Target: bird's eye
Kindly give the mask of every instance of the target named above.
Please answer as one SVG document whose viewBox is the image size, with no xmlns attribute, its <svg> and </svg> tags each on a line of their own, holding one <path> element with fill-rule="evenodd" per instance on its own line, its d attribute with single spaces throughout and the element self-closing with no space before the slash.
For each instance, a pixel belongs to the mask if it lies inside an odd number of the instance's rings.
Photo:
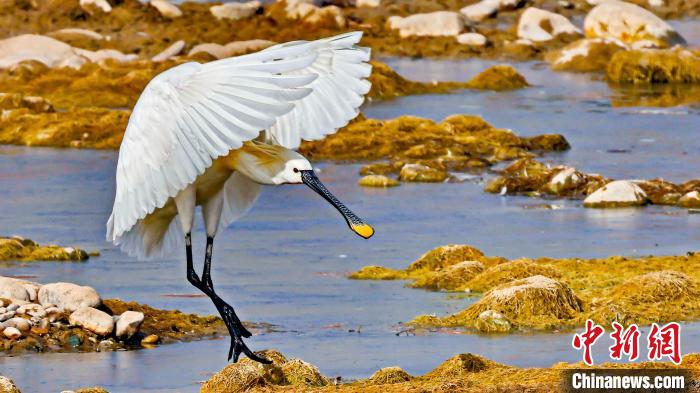
<svg viewBox="0 0 700 393">
<path fill-rule="evenodd" d="M 300 171 L 296 168 L 294 168 L 293 171 L 294 173 L 298 173 Z"/>
</svg>

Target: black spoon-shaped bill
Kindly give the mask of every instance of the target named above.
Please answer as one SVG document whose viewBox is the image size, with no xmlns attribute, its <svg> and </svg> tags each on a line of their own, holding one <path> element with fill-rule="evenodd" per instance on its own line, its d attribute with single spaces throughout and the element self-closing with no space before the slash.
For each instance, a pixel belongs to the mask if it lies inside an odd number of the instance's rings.
<svg viewBox="0 0 700 393">
<path fill-rule="evenodd" d="M 370 225 L 366 223 L 356 215 L 333 195 L 323 184 L 318 178 L 312 170 L 304 170 L 300 171 L 303 183 L 323 197 L 341 213 L 345 219 L 349 227 L 358 235 L 366 239 L 370 238 L 374 234 L 374 230 Z"/>
</svg>

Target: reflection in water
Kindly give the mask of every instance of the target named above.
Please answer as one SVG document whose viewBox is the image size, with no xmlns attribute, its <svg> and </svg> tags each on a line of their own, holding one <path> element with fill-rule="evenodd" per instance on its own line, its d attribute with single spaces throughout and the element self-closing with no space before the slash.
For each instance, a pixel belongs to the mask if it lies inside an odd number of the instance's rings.
<svg viewBox="0 0 700 393">
<path fill-rule="evenodd" d="M 627 107 L 631 106 L 640 107 L 659 107 L 690 106 L 697 110 L 700 109 L 700 86 L 691 84 L 658 84 L 654 85 L 634 85 L 612 86 L 611 103 L 613 107 Z"/>
</svg>

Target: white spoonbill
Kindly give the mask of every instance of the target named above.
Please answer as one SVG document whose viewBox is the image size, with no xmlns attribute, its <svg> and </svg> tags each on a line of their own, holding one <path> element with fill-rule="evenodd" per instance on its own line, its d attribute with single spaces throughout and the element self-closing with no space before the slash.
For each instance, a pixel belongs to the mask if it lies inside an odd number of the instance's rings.
<svg viewBox="0 0 700 393">
<path fill-rule="evenodd" d="M 269 361 L 254 354 L 242 340 L 252 335 L 241 323 L 233 308 L 215 293 L 210 274 L 213 240 L 217 232 L 245 214 L 259 194 L 262 185 L 304 184 L 316 191 L 341 213 L 352 230 L 364 238 L 372 237 L 374 230 L 333 196 L 316 177 L 308 160 L 293 150 L 304 140 L 316 140 L 334 132 L 355 117 L 370 87 L 369 49 L 356 46 L 362 35 L 360 31 L 314 41 L 298 41 L 277 45 L 256 53 L 205 63 L 188 62 L 165 71 L 149 82 L 134 107 L 120 148 L 116 176 L 116 194 L 112 213 L 107 224 L 107 239 L 131 255 L 143 258 L 159 255 L 174 248 L 184 239 L 186 252 L 188 281 L 211 298 L 232 336 L 228 359 L 236 361 L 242 352 L 254 360 L 265 363 Z M 191 234 L 196 206 L 201 206 L 207 238 L 203 271 L 200 279 L 193 267 Z"/>
</svg>

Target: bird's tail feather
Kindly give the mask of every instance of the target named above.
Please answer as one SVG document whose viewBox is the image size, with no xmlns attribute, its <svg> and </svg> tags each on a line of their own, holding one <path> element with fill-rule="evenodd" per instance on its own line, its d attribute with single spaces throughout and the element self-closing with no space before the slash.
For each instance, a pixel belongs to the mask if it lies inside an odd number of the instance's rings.
<svg viewBox="0 0 700 393">
<path fill-rule="evenodd" d="M 175 218 L 176 216 L 169 215 L 164 217 L 149 217 L 139 220 L 131 229 L 115 239 L 115 243 L 119 246 L 122 251 L 139 259 L 148 259 L 162 256 L 175 250 L 180 250 L 179 246 L 184 236 L 181 227 Z"/>
</svg>

